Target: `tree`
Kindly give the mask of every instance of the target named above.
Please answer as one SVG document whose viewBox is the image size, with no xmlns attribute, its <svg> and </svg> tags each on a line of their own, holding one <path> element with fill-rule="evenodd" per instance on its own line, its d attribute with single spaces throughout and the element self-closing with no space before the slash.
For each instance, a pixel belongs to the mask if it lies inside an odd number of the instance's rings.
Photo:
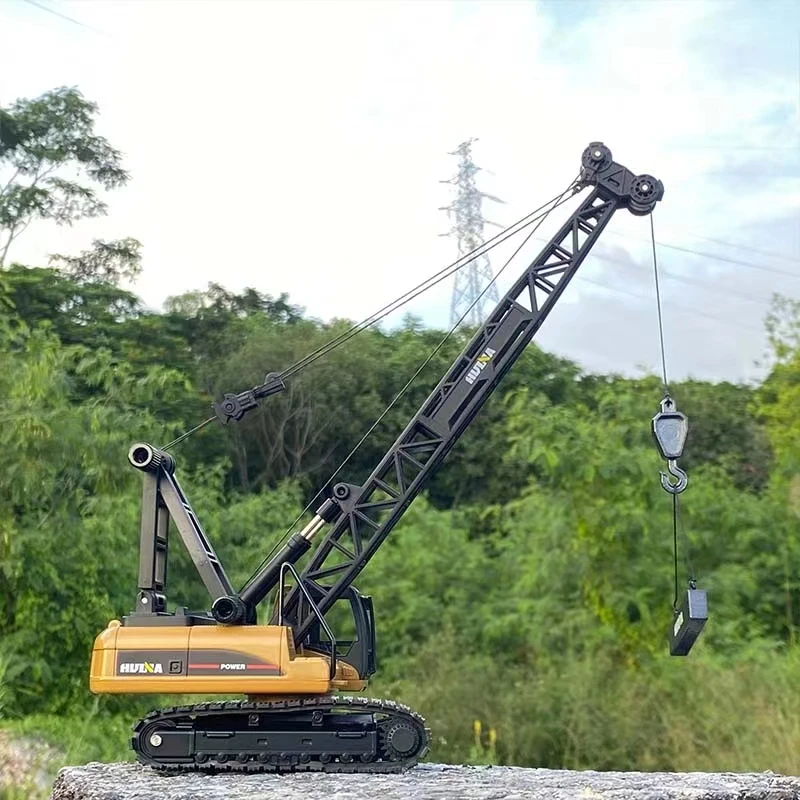
<svg viewBox="0 0 800 800">
<path fill-rule="evenodd" d="M 85 283 L 107 283 L 117 285 L 122 279 L 133 280 L 141 273 L 141 243 L 137 240 L 129 237 L 121 240 L 93 240 L 92 250 L 83 250 L 79 256 L 68 256 L 56 254 L 50 256 L 50 264 L 60 267 L 75 279 Z"/>
<path fill-rule="evenodd" d="M 6 111 L 0 108 L 0 158 L 7 152 L 15 148 L 19 145 L 21 137 L 16 120 Z"/>
<path fill-rule="evenodd" d="M 679 407 L 689 417 L 689 434 L 681 466 L 691 474 L 696 467 L 705 463 L 717 463 L 725 468 L 737 487 L 760 491 L 767 485 L 772 465 L 772 452 L 767 432 L 749 410 L 756 392 L 750 387 L 723 382 L 711 384 L 706 382 L 688 380 L 675 386 L 675 394 Z"/>
<path fill-rule="evenodd" d="M 19 99 L 7 109 L 0 109 L 0 127 L 4 132 L 0 138 L 0 172 L 5 176 L 0 182 L 0 268 L 4 265 L 11 245 L 34 219 L 50 219 L 61 225 L 69 225 L 79 219 L 104 215 L 108 209 L 92 184 L 108 190 L 124 185 L 130 177 L 121 165 L 121 153 L 94 132 L 97 105 L 85 99 L 76 88 L 61 87 L 43 94 L 36 99 Z"/>
<path fill-rule="evenodd" d="M 782 363 L 794 359 L 800 351 L 800 300 L 787 297 L 774 293 L 770 310 L 766 317 L 765 322 L 769 343 L 772 350 L 771 354 L 775 363 Z"/>
<path fill-rule="evenodd" d="M 800 301 L 775 295 L 773 302 L 773 307 L 767 318 L 767 326 L 774 363 L 770 374 L 758 390 L 756 409 L 766 425 L 775 454 L 777 468 L 772 475 L 774 487 L 782 493 L 788 492 L 789 503 L 800 516 L 800 410 Z"/>
<path fill-rule="evenodd" d="M 65 345 L 77 344 L 91 348 L 107 347 L 116 351 L 115 344 L 126 334 L 121 322 L 138 317 L 142 312 L 140 301 L 136 296 L 110 283 L 102 282 L 83 282 L 52 268 L 25 267 L 13 263 L 4 273 L 9 298 L 17 315 L 29 326 L 34 327 L 44 324 L 51 328 Z"/>
<path fill-rule="evenodd" d="M 159 406 L 185 379 L 168 368 L 155 366 L 144 376 L 113 360 L 110 352 L 66 345 L 42 328 L 30 331 L 21 323 L 13 334 L 0 332 L 0 445 L 9 457 L 0 464 L 0 640 L 7 652 L 18 652 L 31 665 L 19 679 L 30 704 L 54 709 L 86 699 L 85 676 L 90 642 L 103 625 L 125 607 L 135 582 L 138 480 L 132 469 L 125 469 L 124 454 L 132 441 L 171 439 L 177 425 L 163 425 L 143 409 Z M 84 400 L 76 392 L 76 377 L 95 389 L 95 398 Z"/>
</svg>

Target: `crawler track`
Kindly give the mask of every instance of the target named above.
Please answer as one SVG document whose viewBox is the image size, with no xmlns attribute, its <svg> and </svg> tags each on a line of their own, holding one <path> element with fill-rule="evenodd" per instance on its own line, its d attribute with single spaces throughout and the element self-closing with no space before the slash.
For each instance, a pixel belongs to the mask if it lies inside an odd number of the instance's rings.
<svg viewBox="0 0 800 800">
<path fill-rule="evenodd" d="M 359 773 L 398 773 L 412 768 L 429 751 L 430 735 L 423 718 L 407 707 L 394 702 L 347 696 L 324 696 L 271 702 L 237 701 L 212 702 L 161 709 L 150 713 L 135 725 L 131 744 L 140 762 L 160 770 L 175 772 L 280 772 L 313 771 Z"/>
</svg>

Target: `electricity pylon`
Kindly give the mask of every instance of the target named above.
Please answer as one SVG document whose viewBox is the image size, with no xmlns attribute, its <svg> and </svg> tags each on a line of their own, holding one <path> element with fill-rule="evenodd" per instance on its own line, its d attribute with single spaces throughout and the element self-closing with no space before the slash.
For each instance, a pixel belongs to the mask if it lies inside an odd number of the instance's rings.
<svg viewBox="0 0 800 800">
<path fill-rule="evenodd" d="M 478 140 L 473 138 L 461 143 L 450 155 L 459 155 L 458 173 L 453 177 L 441 182 L 457 186 L 456 199 L 450 205 L 439 209 L 446 211 L 454 224 L 450 231 L 442 236 L 453 236 L 457 239 L 459 259 L 472 252 L 484 242 L 484 226 L 488 224 L 500 226 L 483 218 L 482 201 L 486 199 L 501 203 L 505 201 L 480 191 L 476 185 L 475 176 L 481 169 L 472 161 L 471 144 Z M 456 272 L 451 304 L 451 324 L 456 324 L 463 316 L 466 323 L 473 326 L 480 325 L 495 303 L 500 300 L 496 284 L 492 283 L 493 275 L 488 253 L 476 257 Z"/>
</svg>

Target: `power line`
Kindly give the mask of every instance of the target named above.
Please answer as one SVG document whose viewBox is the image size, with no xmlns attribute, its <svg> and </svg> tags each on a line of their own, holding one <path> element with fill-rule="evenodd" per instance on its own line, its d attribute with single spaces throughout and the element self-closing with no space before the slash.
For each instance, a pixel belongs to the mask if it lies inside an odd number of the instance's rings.
<svg viewBox="0 0 800 800">
<path fill-rule="evenodd" d="M 736 329 L 746 329 L 763 334 L 763 329 L 739 322 L 734 323 L 721 317 L 716 316 L 707 312 L 677 304 L 670 301 L 664 301 L 662 305 L 687 313 L 698 315 Z M 608 291 L 615 292 L 648 302 L 652 301 L 652 297 L 605 284 L 600 281 L 578 274 L 574 279 L 595 285 Z M 601 255 L 594 251 L 589 254 L 589 258 L 595 258 L 616 263 L 631 269 L 636 269 L 638 265 L 609 256 Z M 659 273 L 676 280 L 691 282 L 691 280 L 664 271 L 660 268 Z M 535 237 L 536 241 L 546 242 L 548 241 L 539 237 Z"/>
<path fill-rule="evenodd" d="M 54 15 L 62 19 L 78 26 L 102 35 L 110 37 L 110 34 L 80 21 L 42 3 L 37 0 L 24 0 L 22 1 L 41 10 Z"/>
<path fill-rule="evenodd" d="M 659 268 L 659 274 L 663 277 L 704 288 L 712 292 L 720 293 L 743 301 L 757 303 L 769 307 L 773 306 L 771 300 L 749 296 L 712 286 L 702 282 L 664 270 L 663 268 Z M 635 269 L 638 265 L 598 253 L 593 253 L 592 256 L 601 260 L 612 262 L 625 266 L 631 269 Z"/>
<path fill-rule="evenodd" d="M 759 332 L 763 334 L 763 330 L 750 325 L 739 323 L 741 322 L 733 323 L 720 317 L 715 316 L 706 312 L 676 304 L 671 302 L 664 302 L 664 305 L 683 312 L 702 316 L 714 321 L 736 329 L 746 329 Z M 626 295 L 649 302 L 652 302 L 653 297 L 642 294 L 610 286 L 599 281 L 584 276 L 578 275 L 575 279 L 595 285 L 606 290 Z"/>
<path fill-rule="evenodd" d="M 773 267 L 770 267 L 715 254 L 676 245 L 661 242 L 658 246 L 698 256 L 712 259 L 775 274 L 778 274 L 796 279 L 800 278 L 800 273 L 795 273 Z"/>
<path fill-rule="evenodd" d="M 657 242 L 657 246 L 682 252 L 705 258 L 716 260 L 723 262 L 767 272 L 778 274 L 796 279 L 800 279 L 800 273 L 796 273 L 747 261 L 736 259 L 730 257 L 698 250 L 691 248 L 664 242 Z M 612 231 L 613 235 L 645 243 L 643 239 L 618 232 Z"/>
<path fill-rule="evenodd" d="M 712 237 L 703 236 L 689 232 L 687 235 L 710 243 L 763 255 L 773 258 L 787 261 L 794 264 L 800 264 L 800 257 L 794 257 L 783 254 L 757 248 L 739 243 L 730 242 Z"/>
<path fill-rule="evenodd" d="M 757 303 L 770 307 L 772 306 L 772 301 L 767 299 L 749 296 L 704 283 L 691 278 L 676 274 L 665 270 L 659 266 L 659 275 L 674 280 L 704 288 L 712 292 L 724 294 L 742 301 Z M 589 257 L 617 264 L 632 270 L 636 270 L 639 266 L 636 262 L 631 262 L 611 256 L 602 254 L 601 252 L 593 251 Z M 538 241 L 546 242 L 546 240 L 537 237 Z"/>
<path fill-rule="evenodd" d="M 669 146 L 671 150 L 696 150 L 735 151 L 776 152 L 797 152 L 797 146 L 762 146 L 740 145 L 728 145 L 710 144 L 704 145 L 700 144 L 682 145 L 677 145 L 673 144 Z"/>
</svg>

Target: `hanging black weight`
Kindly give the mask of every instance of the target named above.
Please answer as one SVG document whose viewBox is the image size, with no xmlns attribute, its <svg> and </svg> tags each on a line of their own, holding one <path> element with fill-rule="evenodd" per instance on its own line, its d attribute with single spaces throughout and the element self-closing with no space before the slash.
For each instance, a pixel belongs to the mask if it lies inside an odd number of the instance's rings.
<svg viewBox="0 0 800 800">
<path fill-rule="evenodd" d="M 674 611 L 672 625 L 669 636 L 670 656 L 687 656 L 701 632 L 708 617 L 707 592 L 695 588 L 694 581 L 691 581 L 680 607 Z"/>
</svg>

